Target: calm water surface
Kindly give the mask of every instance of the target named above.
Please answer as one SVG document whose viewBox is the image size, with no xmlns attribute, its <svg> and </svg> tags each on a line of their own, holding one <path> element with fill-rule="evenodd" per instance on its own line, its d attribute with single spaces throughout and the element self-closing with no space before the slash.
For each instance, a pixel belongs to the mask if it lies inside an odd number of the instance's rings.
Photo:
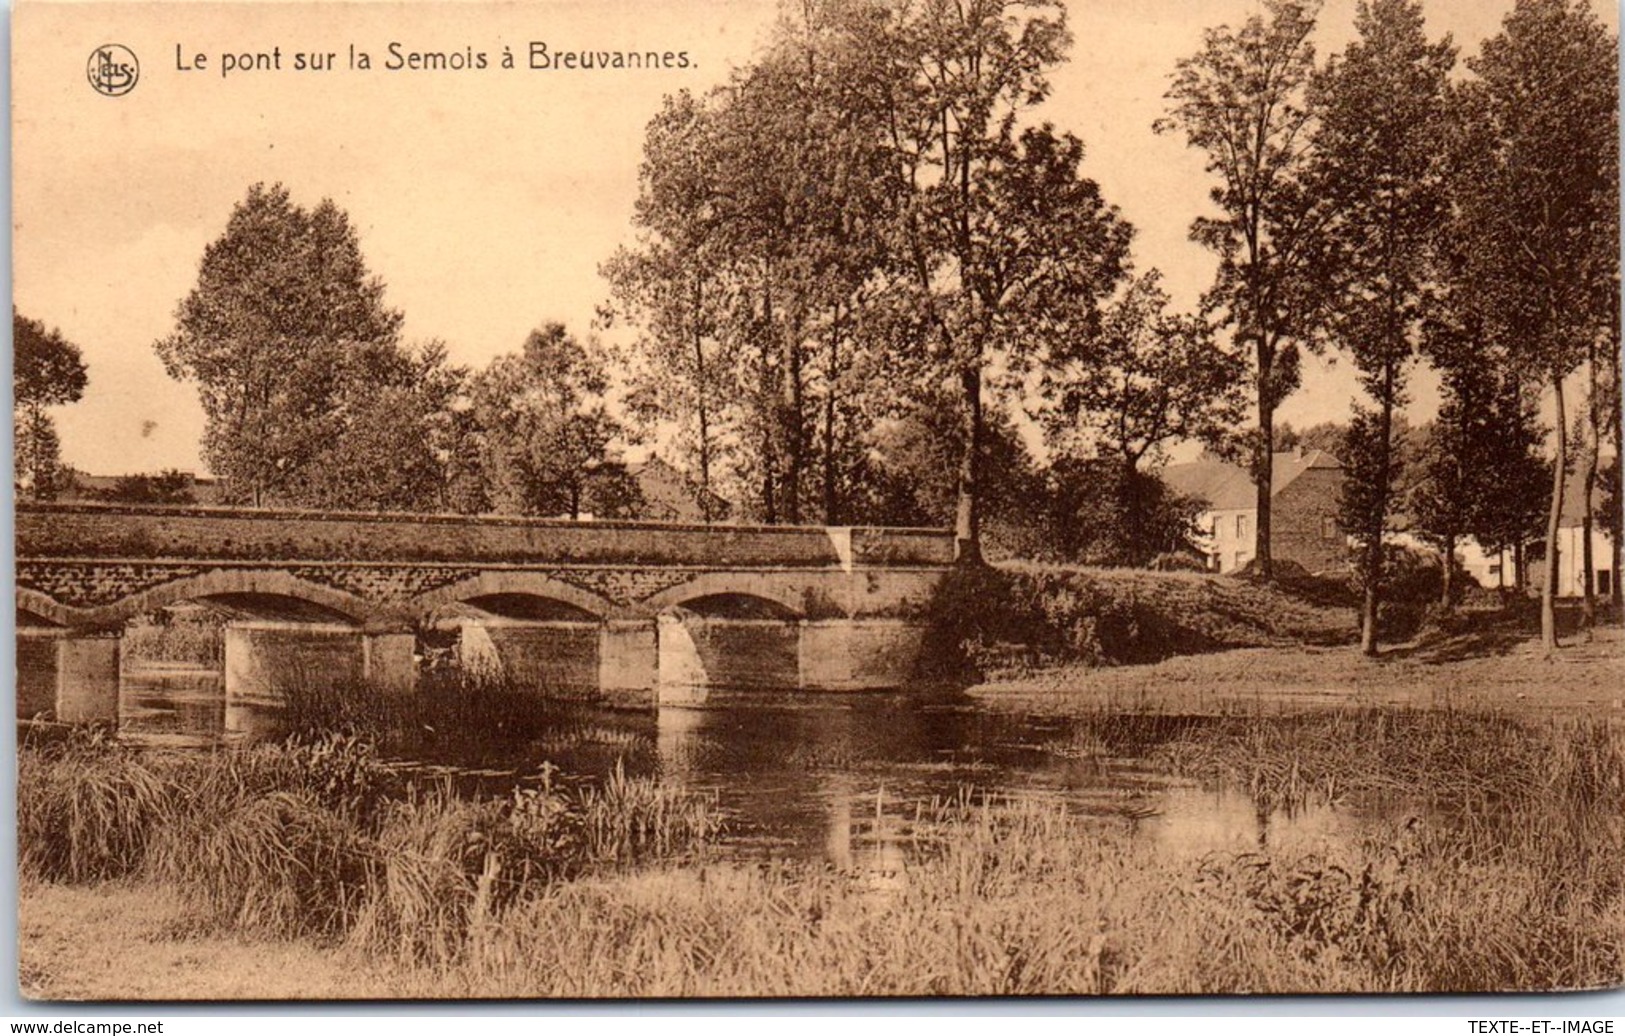
<svg viewBox="0 0 1625 1036">
<path fill-rule="evenodd" d="M 1214 791 L 1164 773 L 1153 760 L 1156 747 L 1203 718 L 1123 716 L 1113 724 L 1109 744 L 1065 718 L 993 712 L 964 697 L 874 694 L 848 695 L 755 692 L 718 705 L 627 710 L 591 709 L 573 712 L 566 726 L 536 738 L 486 738 L 475 732 L 420 731 L 397 762 L 404 768 L 490 787 L 536 782 L 545 764 L 558 768 L 555 780 L 596 781 L 615 766 L 713 795 L 728 821 L 723 850 L 734 857 L 824 859 L 842 868 L 888 872 L 902 867 L 914 825 L 937 803 L 1023 800 L 1053 803 L 1086 816 L 1124 822 L 1168 853 L 1184 856 L 1289 843 L 1311 849 L 1357 837 L 1361 819 L 1333 809 L 1261 816 L 1245 794 Z M 120 690 L 119 736 L 140 743 L 183 748 L 277 736 L 280 722 L 276 708 L 227 702 L 217 673 L 198 671 L 126 674 Z"/>
</svg>

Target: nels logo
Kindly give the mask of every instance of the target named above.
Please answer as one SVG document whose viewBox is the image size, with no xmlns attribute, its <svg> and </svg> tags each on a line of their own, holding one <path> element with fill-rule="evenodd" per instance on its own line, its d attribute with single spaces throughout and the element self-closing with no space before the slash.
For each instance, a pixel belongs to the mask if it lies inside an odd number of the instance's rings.
<svg viewBox="0 0 1625 1036">
<path fill-rule="evenodd" d="M 91 53 L 87 66 L 87 76 L 91 86 L 102 95 L 115 97 L 124 95 L 134 88 L 139 77 L 139 62 L 131 49 L 119 44 L 106 44 L 97 48 Z"/>
</svg>

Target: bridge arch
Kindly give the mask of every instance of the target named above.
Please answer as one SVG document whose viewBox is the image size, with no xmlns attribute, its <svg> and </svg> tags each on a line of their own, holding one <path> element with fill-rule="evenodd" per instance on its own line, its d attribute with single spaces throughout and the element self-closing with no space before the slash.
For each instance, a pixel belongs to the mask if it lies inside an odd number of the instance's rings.
<svg viewBox="0 0 1625 1036">
<path fill-rule="evenodd" d="M 449 605 L 477 602 L 480 598 L 495 599 L 527 597 L 558 603 L 600 621 L 608 617 L 616 610 L 613 604 L 601 596 L 540 572 L 515 570 L 511 571 L 485 571 L 420 595 L 413 600 L 413 608 L 422 622 L 430 622 L 437 610 Z"/>
<path fill-rule="evenodd" d="M 41 626 L 70 627 L 81 623 L 77 610 L 61 604 L 42 592 L 24 587 L 16 587 L 16 622 L 19 627 L 37 627 Z"/>
<path fill-rule="evenodd" d="M 216 569 L 152 586 L 105 605 L 83 608 L 63 605 L 42 592 L 20 587 L 16 590 L 18 609 L 67 627 L 118 626 L 135 617 L 183 602 L 217 600 L 239 604 L 252 604 L 255 598 L 284 599 L 312 605 L 336 619 L 359 627 L 377 621 L 390 621 L 374 605 L 355 595 L 306 580 L 280 569 Z"/>
<path fill-rule="evenodd" d="M 803 589 L 792 581 L 756 573 L 709 572 L 654 594 L 643 603 L 656 614 L 694 602 L 722 598 L 754 599 L 766 602 L 781 619 L 794 620 L 807 617 Z"/>
</svg>

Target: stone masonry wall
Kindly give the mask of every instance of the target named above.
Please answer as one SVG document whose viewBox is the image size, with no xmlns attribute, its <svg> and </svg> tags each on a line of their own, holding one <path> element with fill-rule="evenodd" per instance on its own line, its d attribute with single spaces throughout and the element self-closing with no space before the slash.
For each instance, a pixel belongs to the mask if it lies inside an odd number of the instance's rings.
<svg viewBox="0 0 1625 1036">
<path fill-rule="evenodd" d="M 1345 533 L 1337 524 L 1338 499 L 1343 477 L 1342 469 L 1329 468 L 1307 470 L 1275 496 L 1272 503 L 1271 549 L 1274 560 L 1288 560 L 1299 564 L 1312 573 L 1339 570 L 1347 564 L 1348 550 Z"/>
</svg>

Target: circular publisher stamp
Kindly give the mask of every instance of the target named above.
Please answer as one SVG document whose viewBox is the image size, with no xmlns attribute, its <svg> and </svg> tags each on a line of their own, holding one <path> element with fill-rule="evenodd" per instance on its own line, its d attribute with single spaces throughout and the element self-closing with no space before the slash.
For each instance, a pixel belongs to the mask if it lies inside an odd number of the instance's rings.
<svg viewBox="0 0 1625 1036">
<path fill-rule="evenodd" d="M 101 94 L 114 97 L 125 95 L 134 88 L 139 77 L 139 62 L 134 52 L 122 44 L 110 43 L 99 46 L 91 53 L 87 66 L 87 77 L 92 87 Z"/>
</svg>

